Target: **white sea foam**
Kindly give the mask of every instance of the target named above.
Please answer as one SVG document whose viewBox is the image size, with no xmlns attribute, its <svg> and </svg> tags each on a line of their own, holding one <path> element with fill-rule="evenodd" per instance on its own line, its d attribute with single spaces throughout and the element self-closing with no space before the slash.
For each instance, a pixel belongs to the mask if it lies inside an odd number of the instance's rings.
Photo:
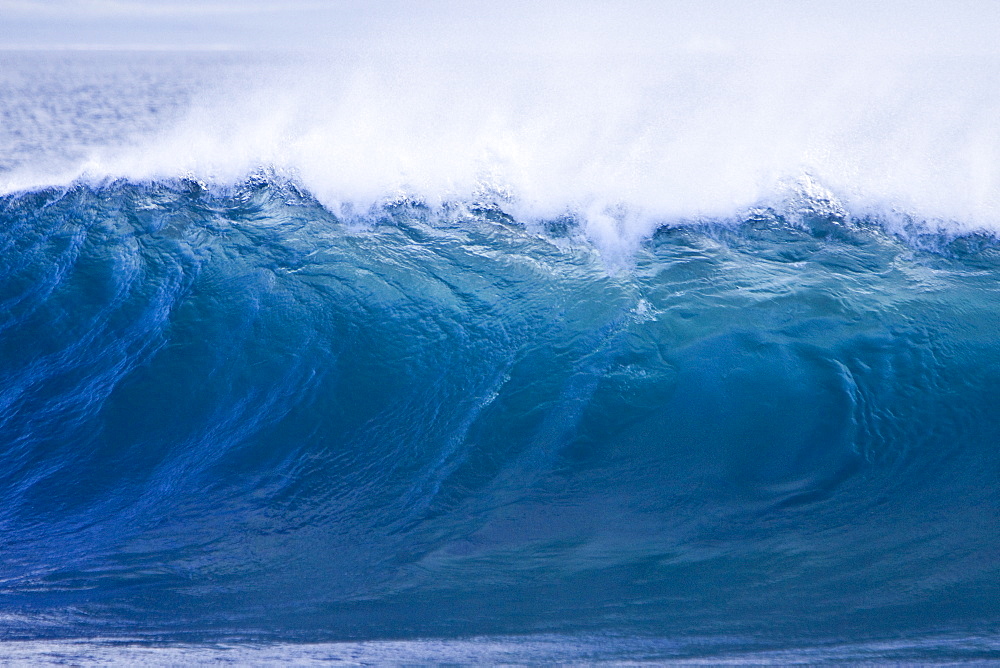
<svg viewBox="0 0 1000 668">
<path fill-rule="evenodd" d="M 411 12 L 367 26 L 358 46 L 335 48 L 231 81 L 215 81 L 181 119 L 128 149 L 95 148 L 84 162 L 47 179 L 124 177 L 141 180 L 190 176 L 210 182 L 235 182 L 264 166 L 297 179 L 331 209 L 361 211 L 383 198 L 404 195 L 432 202 L 488 196 L 501 199 L 514 214 L 531 218 L 574 212 L 584 220 L 587 233 L 602 246 L 628 249 L 660 225 L 707 218 L 727 218 L 798 190 L 820 187 L 850 213 L 906 215 L 957 231 L 1000 230 L 1000 63 L 990 40 L 1000 27 L 996 5 L 980 1 L 943 5 L 887 3 L 876 9 L 854 2 L 831 2 L 808 10 L 792 2 L 758 2 L 733 10 L 728 3 L 682 4 L 633 2 L 614 12 L 597 4 L 516 6 L 505 14 L 490 4 L 441 3 L 417 16 Z M 46 180 L 27 168 L 5 176 L 7 190 Z"/>
</svg>

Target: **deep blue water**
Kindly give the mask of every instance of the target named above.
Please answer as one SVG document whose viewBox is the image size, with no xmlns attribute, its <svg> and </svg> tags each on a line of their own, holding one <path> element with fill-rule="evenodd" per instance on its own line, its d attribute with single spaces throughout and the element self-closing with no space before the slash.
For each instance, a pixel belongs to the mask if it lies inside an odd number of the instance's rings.
<svg viewBox="0 0 1000 668">
<path fill-rule="evenodd" d="M 623 101 L 580 111 L 591 90 L 572 80 L 549 97 L 518 89 L 462 98 L 478 70 L 441 67 L 439 82 L 413 81 L 392 68 L 366 79 L 345 64 L 343 79 L 226 97 L 257 78 L 284 82 L 288 69 L 244 55 L 66 53 L 0 53 L 0 655 L 4 661 L 102 663 L 573 663 L 664 660 L 749 663 L 1000 660 L 1000 250 L 991 205 L 989 110 L 996 96 L 988 66 L 962 80 L 963 61 L 943 63 L 925 86 L 923 60 L 905 95 L 858 103 L 807 77 L 788 81 L 835 103 L 802 112 L 830 133 L 798 136 L 775 121 L 770 87 L 734 110 L 724 105 L 760 85 L 741 65 L 686 60 Z M 827 190 L 813 173 L 746 206 L 734 205 L 773 136 L 775 155 L 829 155 L 825 169 L 885 188 L 869 196 Z M 461 149 L 478 156 L 481 127 L 494 131 L 483 173 L 466 174 Z M 920 215 L 888 197 L 901 182 L 911 203 L 937 203 L 955 215 Z M 943 160 L 903 163 L 924 143 Z M 745 116 L 747 136 L 717 132 Z M 616 92 L 614 77 L 595 74 L 599 91 Z M 938 99 L 950 99 L 950 116 L 931 113 Z M 412 188 L 393 187 L 401 164 Z"/>
<path fill-rule="evenodd" d="M 391 204 L 366 226 L 343 222 L 292 186 L 260 180 L 224 192 L 190 183 L 80 185 L 6 196 L 0 202 L 0 489 L 4 638 L 137 637 L 199 641 L 236 637 L 281 641 L 611 633 L 626 638 L 700 638 L 707 648 L 767 648 L 954 634 L 991 636 L 998 624 L 998 472 L 1000 468 L 1000 247 L 989 237 L 889 236 L 876 224 L 819 217 L 794 225 L 770 211 L 738 224 L 661 229 L 624 269 L 610 270 L 567 220 L 526 227 L 490 206 Z"/>
</svg>

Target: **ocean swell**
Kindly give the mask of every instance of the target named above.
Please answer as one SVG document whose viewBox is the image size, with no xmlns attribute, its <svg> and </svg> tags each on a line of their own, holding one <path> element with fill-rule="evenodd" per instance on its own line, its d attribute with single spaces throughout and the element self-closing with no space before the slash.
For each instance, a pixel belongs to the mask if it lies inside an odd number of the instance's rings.
<svg viewBox="0 0 1000 668">
<path fill-rule="evenodd" d="M 998 438 L 1000 255 L 992 235 L 893 234 L 878 220 L 851 217 L 822 197 L 715 221 L 660 227 L 630 249 L 627 264 L 611 267 L 579 217 L 517 219 L 497 204 L 457 199 L 437 206 L 404 198 L 348 218 L 288 182 L 260 179 L 222 188 L 185 180 L 85 184 L 6 195 L 0 202 L 0 441 L 0 511 L 5 637 L 144 634 L 173 638 L 268 637 L 321 639 L 598 631 L 665 635 L 836 639 L 995 626 Z"/>
</svg>

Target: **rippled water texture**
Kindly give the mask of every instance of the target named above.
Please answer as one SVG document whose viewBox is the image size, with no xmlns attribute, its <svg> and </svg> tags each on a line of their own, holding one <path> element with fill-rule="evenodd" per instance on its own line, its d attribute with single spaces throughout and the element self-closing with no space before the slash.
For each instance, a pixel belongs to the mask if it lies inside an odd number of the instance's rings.
<svg viewBox="0 0 1000 668">
<path fill-rule="evenodd" d="M 0 551 L 0 654 L 107 662 L 310 661 L 506 661 L 695 660 L 747 662 L 997 659 L 1000 448 L 1000 247 L 993 235 L 852 213 L 821 191 L 745 210 L 738 216 L 669 222 L 642 236 L 628 235 L 629 214 L 607 209 L 622 244 L 596 234 L 591 213 L 523 217 L 497 193 L 433 201 L 399 194 L 361 211 L 322 202 L 298 181 L 265 171 L 229 185 L 186 179 L 101 178 L 11 192 L 0 197 Z M 69 123 L 80 155 L 111 140 L 169 113 L 146 101 L 134 121 Z M 4 124 L 7 173 L 22 167 L 55 126 L 41 119 L 19 154 Z"/>
<path fill-rule="evenodd" d="M 995 621 L 998 392 L 998 255 L 993 242 L 960 239 L 927 253 L 874 228 L 821 219 L 805 230 L 772 215 L 731 227 L 664 229 L 643 248 L 627 271 L 609 272 L 590 246 L 557 226 L 534 233 L 492 209 L 391 206 L 369 227 L 351 227 L 296 191 L 264 183 L 216 196 L 192 184 L 69 189 L 12 196 L 3 201 L 2 471 L 5 607 L 14 613 L 7 635 L 153 631 L 182 635 L 236 630 L 341 637 L 618 629 L 634 633 L 830 635 L 958 628 Z"/>
</svg>

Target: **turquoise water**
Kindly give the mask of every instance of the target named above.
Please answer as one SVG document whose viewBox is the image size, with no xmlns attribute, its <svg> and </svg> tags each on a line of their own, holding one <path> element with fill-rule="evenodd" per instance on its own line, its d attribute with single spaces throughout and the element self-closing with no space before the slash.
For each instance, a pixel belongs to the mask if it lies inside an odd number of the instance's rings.
<svg viewBox="0 0 1000 668">
<path fill-rule="evenodd" d="M 597 243 L 585 215 L 521 216 L 499 198 L 390 198 L 359 213 L 322 203 L 301 182 L 265 171 L 226 186 L 190 178 L 102 178 L 11 191 L 0 199 L 0 482 L 2 636 L 8 656 L 45 652 L 103 662 L 240 660 L 325 659 L 448 661 L 732 660 L 740 662 L 995 659 L 1000 442 L 1000 247 L 991 235 L 855 215 L 818 196 L 744 211 L 741 215 L 664 224 L 622 251 Z M 80 152 L 108 139 L 69 122 Z M 9 152 L 22 168 L 36 149 Z"/>
</svg>

